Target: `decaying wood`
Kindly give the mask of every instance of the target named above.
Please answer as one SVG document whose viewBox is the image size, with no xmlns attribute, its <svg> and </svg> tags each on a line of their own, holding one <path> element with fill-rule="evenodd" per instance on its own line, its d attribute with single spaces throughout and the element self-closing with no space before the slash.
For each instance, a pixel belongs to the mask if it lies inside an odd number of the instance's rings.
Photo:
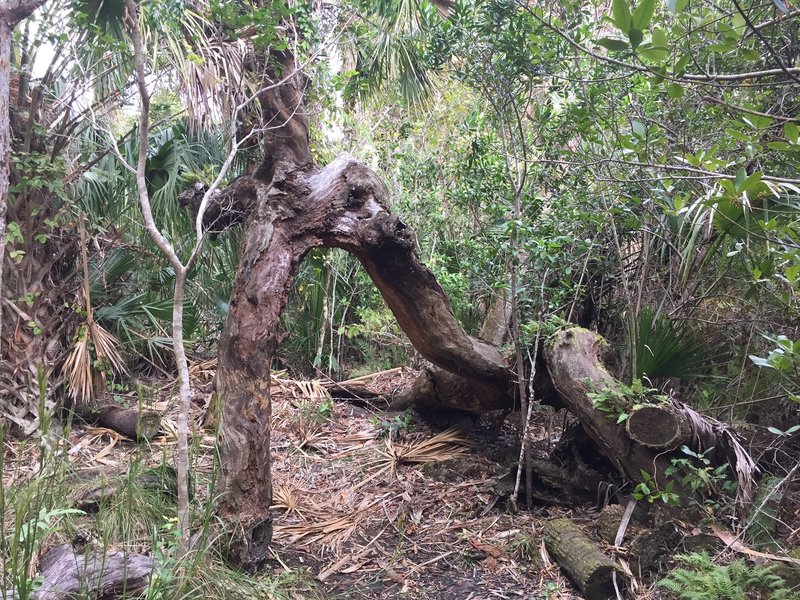
<svg viewBox="0 0 800 600">
<path fill-rule="evenodd" d="M 74 411 L 82 419 L 89 423 L 110 429 L 126 437 L 136 440 L 148 440 L 155 436 L 160 429 L 161 417 L 158 413 L 152 411 L 133 408 L 128 409 L 112 403 L 102 403 L 94 406 L 75 406 Z"/>
<path fill-rule="evenodd" d="M 580 327 L 559 331 L 548 344 L 545 353 L 548 368 L 552 381 L 568 410 L 577 417 L 584 430 L 594 442 L 602 454 L 608 458 L 620 472 L 633 481 L 641 480 L 641 469 L 654 475 L 659 484 L 665 484 L 664 471 L 670 465 L 668 456 L 651 448 L 634 443 L 628 437 L 623 426 L 616 423 L 615 419 L 595 408 L 588 396 L 589 393 L 605 390 L 623 395 L 620 383 L 610 375 L 600 361 L 599 355 L 603 349 L 604 340 L 596 334 Z"/>
<path fill-rule="evenodd" d="M 746 507 L 752 497 L 757 469 L 753 460 L 740 444 L 735 434 L 728 426 L 698 412 L 684 404 L 672 401 L 655 410 L 649 408 L 642 411 L 642 418 L 655 414 L 664 422 L 649 424 L 635 418 L 634 436 L 607 414 L 596 408 L 587 394 L 602 391 L 624 398 L 622 385 L 607 372 L 599 357 L 606 342 L 596 334 L 580 327 L 559 331 L 550 341 L 544 353 L 550 377 L 565 407 L 577 417 L 582 427 L 603 454 L 631 481 L 641 481 L 641 471 L 651 474 L 661 490 L 670 479 L 665 474 L 676 454 L 670 450 L 685 440 L 688 445 L 700 453 L 715 448 L 714 461 L 718 464 L 730 463 L 739 483 L 737 497 L 740 507 Z M 674 479 L 674 490 L 684 500 L 692 499 L 695 495 Z"/>
<path fill-rule="evenodd" d="M 690 437 L 691 430 L 685 416 L 674 406 L 668 403 L 637 406 L 630 413 L 626 421 L 626 431 L 631 440 L 650 448 L 671 450 L 683 443 Z"/>
<path fill-rule="evenodd" d="M 434 365 L 423 369 L 419 376 L 412 385 L 394 396 L 391 405 L 392 410 L 403 410 L 415 406 L 431 411 L 446 409 L 455 409 L 469 412 L 480 413 L 490 410 L 510 408 L 514 406 L 514 381 L 511 377 L 511 372 L 506 372 L 509 378 L 492 393 L 488 394 L 484 386 L 477 385 L 473 379 L 467 378 L 444 367 Z M 490 306 L 478 337 L 482 342 L 498 347 L 508 338 L 511 307 L 509 295 L 505 290 L 500 290 L 495 297 Z"/>
<path fill-rule="evenodd" d="M 77 597 L 110 599 L 134 596 L 143 590 L 147 585 L 154 567 L 153 560 L 147 556 L 89 545 L 84 547 L 67 543 L 55 547 L 48 551 L 41 563 L 41 586 L 29 596 L 34 600 L 70 600 Z M 6 590 L 6 598 L 17 598 L 18 594 L 13 590 Z"/>
<path fill-rule="evenodd" d="M 560 566 L 583 593 L 587 600 L 607 600 L 615 595 L 612 579 L 614 571 L 622 574 L 615 561 L 605 555 L 602 551 L 577 524 L 566 518 L 549 521 L 545 524 L 543 535 L 546 548 Z"/>
</svg>

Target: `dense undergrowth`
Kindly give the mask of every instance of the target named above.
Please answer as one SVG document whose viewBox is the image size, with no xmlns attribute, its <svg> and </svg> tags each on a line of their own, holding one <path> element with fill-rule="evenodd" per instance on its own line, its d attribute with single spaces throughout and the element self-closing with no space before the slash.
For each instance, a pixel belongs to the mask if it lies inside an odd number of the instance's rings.
<svg viewBox="0 0 800 600">
<path fill-rule="evenodd" d="M 475 334 L 498 290 L 510 290 L 513 271 L 522 347 L 529 347 L 552 323 L 573 322 L 596 330 L 610 340 L 615 376 L 675 398 L 732 424 L 757 441 L 751 449 L 788 499 L 796 492 L 800 382 L 800 219 L 800 136 L 798 128 L 798 13 L 786 4 L 655 2 L 567 3 L 551 6 L 509 1 L 485 0 L 470 2 L 350 2 L 316 13 L 310 3 L 268 3 L 243 12 L 213 3 L 154 2 L 144 10 L 154 89 L 146 175 L 156 221 L 180 254 L 190 247 L 193 222 L 178 197 L 187 186 L 212 182 L 227 153 L 230 108 L 247 96 L 247 71 L 234 39 L 254 53 L 282 43 L 280 19 L 293 19 L 304 34 L 294 41 L 310 76 L 309 98 L 312 147 L 320 165 L 346 150 L 374 168 L 388 183 L 393 210 L 416 232 L 419 253 L 442 286 L 460 323 Z M 33 581 L 42 540 L 86 533 L 98 541 L 158 553 L 164 566 L 147 597 L 233 597 L 273 593 L 288 582 L 234 575 L 212 551 L 196 551 L 177 566 L 173 500 L 132 485 L 142 470 L 170 465 L 169 452 L 152 465 L 152 449 L 131 454 L 124 492 L 94 515 L 74 513 L 68 500 L 71 466 L 64 452 L 70 431 L 49 424 L 70 392 L 90 380 L 98 395 L 119 402 L 134 393 L 149 394 L 147 381 L 172 378 L 171 304 L 174 273 L 145 235 L 132 176 L 123 164 L 138 155 L 130 47 L 119 16 L 82 3 L 51 2 L 16 31 L 13 61 L 11 182 L 2 311 L 6 365 L 0 376 L 5 437 L 33 434 L 14 451 L 39 454 L 33 477 L 14 474 L 14 461 L 4 463 L 3 532 L 5 576 L 21 591 Z M 319 250 L 305 257 L 282 320 L 289 335 L 276 364 L 300 376 L 343 379 L 420 361 L 358 261 L 342 251 Z M 189 277 L 183 325 L 192 358 L 214 357 L 239 259 L 241 229 L 234 225 L 209 241 Z M 788 550 L 799 541 L 784 508 L 764 507 L 772 521 L 745 541 L 761 548 Z M 735 561 L 722 576 L 695 555 L 665 589 L 696 586 L 689 571 L 713 573 L 726 586 L 742 573 Z M 85 335 L 88 316 L 112 335 L 126 369 L 116 369 Z M 681 466 L 703 485 L 720 490 L 732 475 L 706 470 L 702 456 L 687 456 Z M 212 525 L 212 471 L 195 482 L 202 532 Z M 81 343 L 86 360 L 82 381 L 66 381 L 61 369 L 67 354 Z M 260 156 L 257 137 L 237 154 L 229 181 L 253 168 Z M 86 315 L 78 215 L 87 219 L 90 315 Z M 239 132 L 255 125 L 259 111 L 248 108 L 241 117 Z M 643 499 L 664 500 L 644 482 Z M 48 60 L 43 71 L 34 58 L 43 47 Z M 37 381 L 37 365 L 43 365 L 48 386 Z M 730 516 L 731 505 L 708 508 Z M 322 42 L 335 30 L 339 44 Z"/>
</svg>

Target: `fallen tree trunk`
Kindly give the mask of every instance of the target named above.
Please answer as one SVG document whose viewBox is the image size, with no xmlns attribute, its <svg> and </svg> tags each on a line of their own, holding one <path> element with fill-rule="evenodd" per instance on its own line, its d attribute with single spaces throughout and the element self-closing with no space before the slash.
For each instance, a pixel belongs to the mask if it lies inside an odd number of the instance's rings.
<svg viewBox="0 0 800 600">
<path fill-rule="evenodd" d="M 587 600 L 607 600 L 616 596 L 612 578 L 615 571 L 622 572 L 614 561 L 603 553 L 578 525 L 565 517 L 547 522 L 544 527 L 543 538 L 548 551 L 573 582 L 577 585 Z"/>
<path fill-rule="evenodd" d="M 75 406 L 74 411 L 80 418 L 89 423 L 110 429 L 126 437 L 136 440 L 149 440 L 157 434 L 161 425 L 161 416 L 156 412 L 134 408 L 128 409 L 112 403 L 106 403 L 92 406 Z"/>
<path fill-rule="evenodd" d="M 154 565 L 153 560 L 147 556 L 91 546 L 83 548 L 67 543 L 55 547 L 48 551 L 41 562 L 41 586 L 28 596 L 34 600 L 68 600 L 78 597 L 84 597 L 110 599 L 136 595 L 147 587 Z M 17 590 L 6 590 L 5 596 L 9 598 L 19 598 Z"/>
<path fill-rule="evenodd" d="M 606 342 L 598 335 L 583 328 L 573 328 L 560 331 L 546 344 L 545 357 L 551 380 L 565 407 L 577 417 L 583 429 L 603 454 L 631 481 L 642 481 L 642 471 L 650 474 L 660 489 L 668 483 L 666 473 L 676 455 L 672 450 L 683 442 L 699 453 L 715 448 L 715 464 L 730 463 L 738 482 L 737 498 L 741 508 L 745 509 L 752 497 L 757 469 L 754 462 L 738 441 L 736 435 L 728 426 L 698 412 L 682 403 L 669 401 L 654 406 L 630 407 L 621 403 L 620 411 L 631 410 L 634 422 L 630 429 L 618 423 L 616 415 L 601 411 L 593 403 L 589 394 L 601 392 L 612 401 L 626 402 L 623 386 L 607 372 L 599 357 Z M 674 491 L 685 501 L 696 495 L 674 480 Z"/>
<path fill-rule="evenodd" d="M 667 456 L 648 447 L 633 443 L 625 433 L 624 427 L 618 424 L 615 418 L 595 408 L 588 394 L 601 391 L 622 398 L 624 394 L 620 383 L 608 373 L 598 357 L 605 342 L 599 335 L 581 328 L 571 328 L 557 333 L 545 348 L 545 356 L 549 372 L 554 385 L 567 409 L 577 417 L 582 427 L 597 446 L 598 450 L 610 460 L 618 470 L 631 480 L 641 481 L 641 469 L 655 476 L 662 473 L 670 464 Z M 663 479 L 655 479 L 659 483 L 666 483 Z"/>
</svg>

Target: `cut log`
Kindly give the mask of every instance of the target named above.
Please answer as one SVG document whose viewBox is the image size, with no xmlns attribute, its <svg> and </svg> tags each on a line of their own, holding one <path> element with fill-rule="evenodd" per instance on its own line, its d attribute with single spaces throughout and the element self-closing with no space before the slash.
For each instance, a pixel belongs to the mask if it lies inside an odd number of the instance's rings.
<svg viewBox="0 0 800 600">
<path fill-rule="evenodd" d="M 615 561 L 605 555 L 578 525 L 566 518 L 549 521 L 545 524 L 543 536 L 546 548 L 560 566 L 581 591 L 587 600 L 607 600 L 616 596 L 612 578 L 615 571 L 622 574 Z"/>
<path fill-rule="evenodd" d="M 605 342 L 599 335 L 581 328 L 571 328 L 557 333 L 546 347 L 545 356 L 552 381 L 567 409 L 577 417 L 584 430 L 597 446 L 600 452 L 608 458 L 620 472 L 633 481 L 641 481 L 641 469 L 652 474 L 659 485 L 667 485 L 663 473 L 670 465 L 668 456 L 653 449 L 630 441 L 624 428 L 606 414 L 595 408 L 588 394 L 600 390 L 606 390 L 623 395 L 620 383 L 609 374 L 598 358 Z"/>
<path fill-rule="evenodd" d="M 147 587 L 154 565 L 153 560 L 147 556 L 91 546 L 82 547 L 67 543 L 55 547 L 48 551 L 41 563 L 41 586 L 28 596 L 35 600 L 70 600 L 77 597 L 112 599 L 136 595 Z M 17 599 L 18 595 L 14 589 L 6 591 L 6 597 Z"/>
<path fill-rule="evenodd" d="M 73 409 L 79 417 L 89 423 L 110 429 L 126 437 L 136 440 L 149 440 L 158 433 L 161 423 L 161 416 L 156 412 L 132 408 L 128 409 L 112 403 L 104 403 L 94 406 L 77 406 Z"/>
<path fill-rule="evenodd" d="M 626 432 L 633 441 L 651 448 L 672 450 L 689 439 L 691 431 L 686 418 L 677 408 L 668 403 L 637 406 L 630 413 L 626 422 Z"/>
</svg>

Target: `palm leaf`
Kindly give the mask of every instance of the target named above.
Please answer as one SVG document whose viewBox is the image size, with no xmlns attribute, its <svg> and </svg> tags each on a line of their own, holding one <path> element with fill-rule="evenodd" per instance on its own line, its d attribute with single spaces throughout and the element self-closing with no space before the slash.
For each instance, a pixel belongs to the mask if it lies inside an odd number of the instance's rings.
<svg viewBox="0 0 800 600">
<path fill-rule="evenodd" d="M 635 324 L 631 374 L 633 379 L 645 377 L 652 379 L 658 378 L 675 377 L 683 378 L 700 376 L 707 373 L 710 365 L 710 349 L 704 341 L 696 337 L 686 324 L 672 322 L 656 311 L 648 307 L 641 311 Z"/>
</svg>

